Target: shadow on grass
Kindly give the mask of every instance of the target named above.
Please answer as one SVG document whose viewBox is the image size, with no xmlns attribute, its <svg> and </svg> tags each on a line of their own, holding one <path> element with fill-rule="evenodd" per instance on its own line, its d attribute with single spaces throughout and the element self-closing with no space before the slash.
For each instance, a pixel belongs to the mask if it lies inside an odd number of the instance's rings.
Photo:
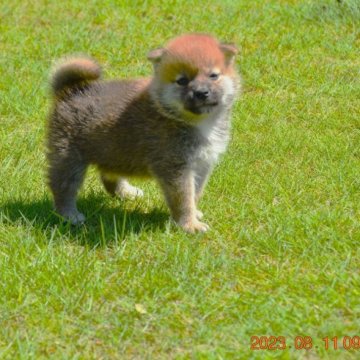
<svg viewBox="0 0 360 360">
<path fill-rule="evenodd" d="M 52 202 L 48 199 L 30 202 L 18 200 L 1 205 L 0 212 L 4 214 L 4 223 L 21 224 L 44 233 L 48 239 L 63 237 L 70 240 L 84 245 L 97 246 L 102 246 L 113 242 L 117 242 L 132 234 L 137 234 L 143 231 L 153 231 L 159 229 L 163 231 L 165 228 L 165 224 L 170 215 L 164 211 L 155 208 L 150 213 L 145 213 L 140 209 L 135 208 L 131 210 L 126 209 L 126 203 L 122 203 L 119 199 L 117 206 L 110 206 L 109 202 L 100 196 L 92 195 L 78 201 L 78 206 L 81 212 L 83 212 L 87 219 L 84 225 L 74 226 L 66 222 L 58 215 L 53 210 Z"/>
</svg>

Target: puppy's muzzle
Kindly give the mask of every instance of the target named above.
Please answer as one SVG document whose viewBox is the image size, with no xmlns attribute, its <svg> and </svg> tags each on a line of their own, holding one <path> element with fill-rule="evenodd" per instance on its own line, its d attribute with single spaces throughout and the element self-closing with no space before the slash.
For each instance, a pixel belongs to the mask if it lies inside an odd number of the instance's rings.
<svg viewBox="0 0 360 360">
<path fill-rule="evenodd" d="M 202 89 L 201 89 L 193 91 L 193 98 L 196 100 L 204 101 L 209 97 L 210 93 L 210 91 L 208 89 L 204 88 Z"/>
</svg>

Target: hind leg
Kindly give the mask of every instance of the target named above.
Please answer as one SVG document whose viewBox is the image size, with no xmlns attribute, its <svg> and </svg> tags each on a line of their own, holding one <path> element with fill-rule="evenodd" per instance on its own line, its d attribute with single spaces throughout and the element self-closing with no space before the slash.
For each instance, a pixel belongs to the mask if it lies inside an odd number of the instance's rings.
<svg viewBox="0 0 360 360">
<path fill-rule="evenodd" d="M 101 173 L 101 179 L 103 184 L 106 190 L 110 195 L 114 196 L 118 196 L 123 199 L 133 199 L 137 197 L 142 197 L 144 192 L 140 189 L 129 184 L 127 180 L 112 174 Z"/>
<path fill-rule="evenodd" d="M 76 224 L 84 222 L 85 216 L 77 210 L 76 203 L 76 197 L 79 189 L 83 181 L 87 166 L 81 160 L 68 157 L 55 156 L 50 157 L 49 176 L 49 184 L 54 198 L 55 208 L 58 213 L 73 224 Z"/>
</svg>

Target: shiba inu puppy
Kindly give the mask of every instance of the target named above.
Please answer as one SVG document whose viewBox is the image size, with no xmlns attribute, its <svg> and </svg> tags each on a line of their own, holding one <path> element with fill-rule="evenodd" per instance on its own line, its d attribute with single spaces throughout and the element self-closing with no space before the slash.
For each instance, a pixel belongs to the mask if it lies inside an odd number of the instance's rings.
<svg viewBox="0 0 360 360">
<path fill-rule="evenodd" d="M 211 36 L 200 34 L 187 34 L 173 39 L 163 48 L 155 49 L 148 54 L 148 59 L 153 63 L 154 71 L 153 77 L 131 80 L 100 81 L 101 70 L 98 64 L 89 58 L 74 58 L 66 60 L 54 70 L 51 82 L 54 98 L 53 108 L 49 118 L 48 133 L 48 176 L 56 211 L 74 224 L 83 222 L 86 218 L 76 208 L 76 196 L 89 164 L 94 164 L 98 167 L 104 187 L 110 194 L 122 197 L 134 197 L 143 195 L 141 190 L 129 185 L 127 177 L 154 177 L 162 189 L 173 219 L 187 232 L 206 231 L 209 226 L 200 220 L 203 214 L 196 208 L 207 180 L 220 154 L 225 151 L 229 138 L 230 112 L 239 84 L 233 60 L 238 50 L 235 46 L 221 43 Z"/>
</svg>

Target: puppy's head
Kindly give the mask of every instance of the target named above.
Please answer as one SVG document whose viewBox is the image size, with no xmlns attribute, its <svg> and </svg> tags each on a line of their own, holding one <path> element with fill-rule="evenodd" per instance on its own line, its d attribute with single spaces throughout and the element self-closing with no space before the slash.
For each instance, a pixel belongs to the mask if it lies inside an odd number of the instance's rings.
<svg viewBox="0 0 360 360">
<path fill-rule="evenodd" d="M 197 123 L 212 113 L 221 111 L 231 106 L 237 88 L 237 78 L 234 66 L 234 57 L 237 52 L 236 46 L 232 45 L 219 43 L 216 39 L 208 35 L 191 34 L 178 37 L 169 42 L 166 47 L 151 51 L 148 56 L 149 60 L 153 63 L 155 72 L 152 87 L 152 93 L 161 111 L 174 118 L 192 123 Z"/>
</svg>

